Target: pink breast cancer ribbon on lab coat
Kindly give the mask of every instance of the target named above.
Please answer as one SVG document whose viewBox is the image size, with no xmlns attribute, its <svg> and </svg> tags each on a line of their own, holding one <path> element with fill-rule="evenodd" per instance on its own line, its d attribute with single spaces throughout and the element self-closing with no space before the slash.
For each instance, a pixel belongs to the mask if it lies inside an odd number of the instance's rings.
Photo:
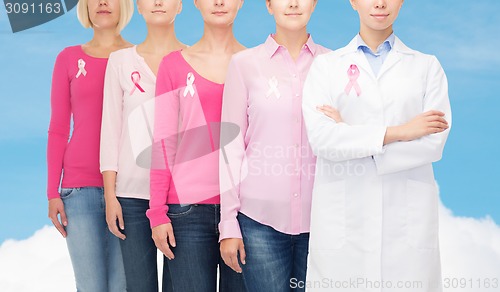
<svg viewBox="0 0 500 292">
<path fill-rule="evenodd" d="M 355 89 L 357 96 L 361 96 L 361 89 L 357 81 L 360 75 L 360 72 L 358 68 L 355 64 L 351 64 L 347 72 L 348 78 L 349 78 L 349 82 L 346 87 L 345 90 L 346 95 L 349 95 L 353 87 Z"/>
<path fill-rule="evenodd" d="M 83 59 L 79 59 L 77 64 L 78 66 L 79 71 L 78 72 L 76 76 L 76 78 L 79 78 L 83 73 L 83 76 L 86 76 L 87 72 L 85 69 L 85 65 L 86 65 L 85 61 Z"/>
<path fill-rule="evenodd" d="M 135 71 L 131 73 L 131 79 L 134 84 L 134 86 L 130 93 L 131 96 L 134 92 L 135 92 L 136 88 L 140 90 L 139 91 L 144 93 L 145 92 L 144 90 L 139 84 L 141 77 L 140 73 L 137 71 Z"/>
</svg>

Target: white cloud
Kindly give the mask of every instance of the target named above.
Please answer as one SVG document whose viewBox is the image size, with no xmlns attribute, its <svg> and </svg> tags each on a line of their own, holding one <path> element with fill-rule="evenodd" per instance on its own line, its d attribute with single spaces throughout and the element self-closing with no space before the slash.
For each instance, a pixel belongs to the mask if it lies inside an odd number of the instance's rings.
<svg viewBox="0 0 500 292">
<path fill-rule="evenodd" d="M 46 226 L 34 234 L 31 238 L 21 241 L 6 240 L 0 247 L 0 286 L 4 292 L 19 292 L 28 291 L 32 292 L 61 291 L 74 291 L 74 278 L 68 252 L 65 241 L 56 230 L 55 228 Z"/>
<path fill-rule="evenodd" d="M 454 217 L 450 210 L 441 207 L 440 229 L 440 235 L 441 253 L 443 278 L 451 284 L 455 284 L 448 291 L 472 292 L 485 291 L 500 291 L 500 227 L 489 217 L 478 219 L 462 217 Z M 492 285 L 493 281 L 497 283 L 496 290 L 493 287 L 487 288 L 488 284 Z"/>
<path fill-rule="evenodd" d="M 443 278 L 450 278 L 450 284 L 459 285 L 445 290 L 445 292 L 459 291 L 464 292 L 499 291 L 491 287 L 495 280 L 500 282 L 500 227 L 490 218 L 479 219 L 455 217 L 450 210 L 441 207 L 441 216 L 440 220 L 441 228 L 441 249 Z M 21 241 L 6 240 L 0 247 L 0 286 L 3 292 L 43 292 L 48 291 L 59 292 L 74 291 L 74 279 L 71 268 L 71 264 L 64 240 L 54 228 L 46 226 L 34 234 L 31 238 Z M 490 283 L 490 288 L 485 287 Z M 462 283 L 465 287 L 461 288 Z"/>
</svg>

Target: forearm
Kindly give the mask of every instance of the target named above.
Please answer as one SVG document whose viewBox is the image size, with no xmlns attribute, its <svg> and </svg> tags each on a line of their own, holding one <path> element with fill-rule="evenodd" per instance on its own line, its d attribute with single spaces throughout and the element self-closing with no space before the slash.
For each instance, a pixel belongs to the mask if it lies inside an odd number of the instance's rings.
<svg viewBox="0 0 500 292">
<path fill-rule="evenodd" d="M 113 171 L 106 171 L 102 172 L 104 187 L 104 194 L 105 200 L 108 200 L 116 198 L 116 180 L 117 172 Z"/>
</svg>

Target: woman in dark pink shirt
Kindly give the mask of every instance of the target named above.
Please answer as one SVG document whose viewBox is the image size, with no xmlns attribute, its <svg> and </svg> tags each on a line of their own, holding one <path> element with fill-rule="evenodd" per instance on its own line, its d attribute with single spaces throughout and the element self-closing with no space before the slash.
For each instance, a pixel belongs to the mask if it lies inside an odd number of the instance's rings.
<svg viewBox="0 0 500 292">
<path fill-rule="evenodd" d="M 48 145 L 47 149 L 49 216 L 55 226 L 66 240 L 72 263 L 78 291 L 107 292 L 113 291 L 120 292 L 125 291 L 125 278 L 118 239 L 109 232 L 106 224 L 102 177 L 99 170 L 99 154 L 104 76 L 109 53 L 132 45 L 121 37 L 120 32 L 130 20 L 133 12 L 133 0 L 80 0 L 77 7 L 78 18 L 84 27 L 93 27 L 94 37 L 86 44 L 66 48 L 57 56 L 52 79 L 51 102 L 51 116 L 48 134 Z M 71 119 L 74 124 L 70 137 Z"/>
<path fill-rule="evenodd" d="M 154 139 L 150 185 L 150 208 L 147 213 L 150 220 L 154 240 L 157 247 L 170 259 L 169 264 L 174 291 L 187 292 L 216 292 L 217 276 L 217 267 L 220 266 L 220 291 L 244 291 L 242 276 L 224 264 L 220 256 L 218 224 L 220 219 L 220 203 L 218 169 L 218 135 L 221 116 L 222 97 L 227 66 L 232 55 L 245 48 L 233 36 L 233 23 L 238 11 L 243 4 L 242 0 L 231 1 L 195 0 L 195 5 L 200 11 L 204 21 L 204 33 L 200 41 L 185 50 L 173 52 L 164 58 L 158 71 L 156 87 Z"/>
</svg>

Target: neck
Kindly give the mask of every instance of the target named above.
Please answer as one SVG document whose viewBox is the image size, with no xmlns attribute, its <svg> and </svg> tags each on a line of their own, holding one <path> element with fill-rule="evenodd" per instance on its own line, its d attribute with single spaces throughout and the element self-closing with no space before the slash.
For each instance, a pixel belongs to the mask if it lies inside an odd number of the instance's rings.
<svg viewBox="0 0 500 292">
<path fill-rule="evenodd" d="M 360 29 L 360 35 L 363 40 L 373 52 L 376 52 L 378 47 L 393 33 L 392 25 L 386 29 L 385 30 L 381 30 L 379 31 L 370 29 L 362 25 Z"/>
<path fill-rule="evenodd" d="M 142 44 L 137 45 L 145 51 L 155 54 L 159 54 L 166 55 L 164 54 L 177 49 L 182 45 L 176 37 L 175 32 L 174 25 L 172 24 L 167 27 L 159 26 L 148 26 L 148 32 L 146 38 Z"/>
<path fill-rule="evenodd" d="M 309 37 L 306 27 L 298 31 L 292 31 L 286 30 L 280 27 L 276 27 L 276 33 L 274 36 L 275 41 L 280 45 L 285 47 L 290 53 L 293 59 L 297 59 L 304 45 L 307 41 Z"/>
<path fill-rule="evenodd" d="M 218 52 L 223 53 L 230 52 L 232 53 L 239 44 L 233 34 L 232 25 L 224 28 L 216 27 L 210 27 L 205 25 L 204 29 L 204 33 L 202 37 L 193 47 L 197 47 L 202 50 L 206 51 L 205 50 L 217 53 Z"/>
<path fill-rule="evenodd" d="M 94 31 L 93 38 L 90 40 L 88 44 L 93 47 L 111 47 L 119 45 L 124 43 L 125 42 L 121 35 L 117 32 L 115 28 L 111 29 L 99 29 L 95 28 Z"/>
</svg>

